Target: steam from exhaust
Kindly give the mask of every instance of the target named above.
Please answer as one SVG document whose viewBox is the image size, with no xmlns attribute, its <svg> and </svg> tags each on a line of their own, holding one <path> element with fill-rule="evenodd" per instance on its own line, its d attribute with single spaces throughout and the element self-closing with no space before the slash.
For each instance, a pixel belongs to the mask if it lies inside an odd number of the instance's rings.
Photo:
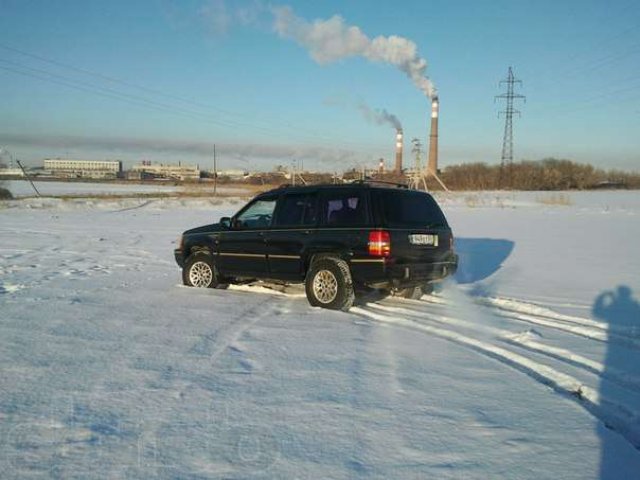
<svg viewBox="0 0 640 480">
<path fill-rule="evenodd" d="M 362 57 L 370 61 L 390 64 L 396 67 L 408 76 L 418 89 L 430 98 L 435 94 L 435 87 L 426 74 L 427 64 L 426 60 L 418 55 L 416 43 L 403 37 L 392 35 L 387 37 L 379 36 L 371 39 L 361 31 L 360 27 L 347 25 L 341 16 L 336 15 L 326 20 L 316 20 L 310 23 L 303 18 L 296 16 L 290 6 L 278 6 L 271 8 L 275 18 L 273 27 L 280 37 L 291 39 L 308 49 L 311 57 L 322 66 L 349 57 Z"/>
<path fill-rule="evenodd" d="M 361 113 L 365 119 L 371 123 L 378 125 L 390 125 L 399 131 L 403 129 L 400 121 L 395 115 L 390 113 L 385 109 L 373 109 L 364 103 L 357 103 L 357 108 Z"/>
</svg>

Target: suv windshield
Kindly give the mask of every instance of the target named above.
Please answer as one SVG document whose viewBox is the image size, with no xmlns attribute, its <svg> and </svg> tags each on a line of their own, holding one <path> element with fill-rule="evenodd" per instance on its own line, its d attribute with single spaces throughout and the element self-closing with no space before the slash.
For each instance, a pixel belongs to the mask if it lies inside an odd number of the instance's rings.
<svg viewBox="0 0 640 480">
<path fill-rule="evenodd" d="M 424 193 L 404 190 L 406 191 L 384 191 L 378 192 L 378 199 L 384 219 L 385 224 L 389 227 L 444 227 L 448 226 L 443 213 L 433 198 L 429 195 Z"/>
</svg>

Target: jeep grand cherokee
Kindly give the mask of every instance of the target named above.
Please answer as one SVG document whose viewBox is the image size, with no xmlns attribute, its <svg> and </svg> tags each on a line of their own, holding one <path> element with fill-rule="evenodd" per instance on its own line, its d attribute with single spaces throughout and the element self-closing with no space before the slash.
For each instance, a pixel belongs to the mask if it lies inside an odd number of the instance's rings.
<svg viewBox="0 0 640 480">
<path fill-rule="evenodd" d="M 178 264 L 183 270 L 183 284 L 196 287 L 225 288 L 229 284 L 260 280 L 283 281 L 289 283 L 304 283 L 310 305 L 333 309 L 347 310 L 353 303 L 356 293 L 370 289 L 383 290 L 414 298 L 431 290 L 433 284 L 456 271 L 458 258 L 453 249 L 453 234 L 443 213 L 431 195 L 416 190 L 365 183 L 342 185 L 286 186 L 258 195 L 231 218 L 224 217 L 217 223 L 184 231 L 174 252 Z"/>
</svg>

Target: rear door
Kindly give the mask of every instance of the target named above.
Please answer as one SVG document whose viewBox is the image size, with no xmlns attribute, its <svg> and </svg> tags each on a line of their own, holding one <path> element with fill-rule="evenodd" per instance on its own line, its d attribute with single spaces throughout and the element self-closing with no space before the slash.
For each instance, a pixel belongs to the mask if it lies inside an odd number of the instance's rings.
<svg viewBox="0 0 640 480">
<path fill-rule="evenodd" d="M 233 218 L 231 229 L 220 233 L 218 248 L 218 268 L 225 274 L 264 277 L 267 272 L 267 251 L 265 238 L 267 233 L 271 228 L 277 199 L 276 195 L 257 199 L 250 203 Z"/>
<path fill-rule="evenodd" d="M 266 235 L 269 273 L 275 278 L 292 279 L 300 279 L 303 275 L 303 255 L 305 247 L 309 240 L 315 233 L 319 217 L 318 210 L 318 191 L 290 192 L 281 196 L 278 205 L 272 228 Z"/>
<path fill-rule="evenodd" d="M 358 257 L 368 257 L 368 239 L 371 223 L 368 196 L 368 188 L 350 188 L 340 187 L 338 188 L 325 188 L 320 196 L 320 227 L 316 239 L 316 247 L 321 250 Z"/>
<path fill-rule="evenodd" d="M 380 222 L 391 234 L 391 254 L 398 264 L 436 262 L 444 258 L 451 249 L 451 230 L 443 213 L 431 195 L 423 192 L 407 190 L 376 189 L 374 195 Z"/>
</svg>

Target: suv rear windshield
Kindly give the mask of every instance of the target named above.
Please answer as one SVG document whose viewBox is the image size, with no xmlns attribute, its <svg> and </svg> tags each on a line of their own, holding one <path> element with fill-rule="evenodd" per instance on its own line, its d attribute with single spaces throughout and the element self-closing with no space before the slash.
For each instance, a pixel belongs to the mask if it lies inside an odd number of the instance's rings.
<svg viewBox="0 0 640 480">
<path fill-rule="evenodd" d="M 447 227 L 448 225 L 443 213 L 433 198 L 429 195 L 424 193 L 413 191 L 380 191 L 377 195 L 384 222 L 389 227 L 395 227 L 399 228 L 406 227 Z"/>
</svg>

